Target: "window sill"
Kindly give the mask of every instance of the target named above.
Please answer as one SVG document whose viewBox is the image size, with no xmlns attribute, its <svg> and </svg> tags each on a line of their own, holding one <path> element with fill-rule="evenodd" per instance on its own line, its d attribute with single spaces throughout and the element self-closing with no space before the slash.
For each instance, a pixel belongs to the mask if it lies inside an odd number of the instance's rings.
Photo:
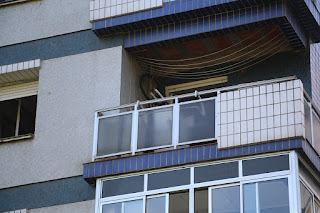
<svg viewBox="0 0 320 213">
<path fill-rule="evenodd" d="M 24 134 L 26 135 L 21 135 L 10 137 L 4 138 L 0 138 L 0 144 L 3 143 L 13 142 L 25 140 L 32 139 L 34 138 L 34 134 Z"/>
<path fill-rule="evenodd" d="M 32 1 L 30 0 L 14 0 L 12 1 L 3 2 L 1 3 L 0 1 L 0 7 L 9 5 L 14 4 L 21 3 L 29 1 Z"/>
</svg>

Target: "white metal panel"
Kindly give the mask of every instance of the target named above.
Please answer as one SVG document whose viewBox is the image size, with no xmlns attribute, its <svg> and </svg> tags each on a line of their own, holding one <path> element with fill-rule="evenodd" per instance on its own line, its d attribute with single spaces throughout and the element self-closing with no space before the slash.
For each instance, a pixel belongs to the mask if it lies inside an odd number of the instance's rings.
<svg viewBox="0 0 320 213">
<path fill-rule="evenodd" d="M 38 93 L 38 81 L 35 81 L 33 82 L 21 84 L 5 87 L 0 87 L 0 101 L 10 100 L 13 99 L 30 96 L 39 94 Z"/>
</svg>

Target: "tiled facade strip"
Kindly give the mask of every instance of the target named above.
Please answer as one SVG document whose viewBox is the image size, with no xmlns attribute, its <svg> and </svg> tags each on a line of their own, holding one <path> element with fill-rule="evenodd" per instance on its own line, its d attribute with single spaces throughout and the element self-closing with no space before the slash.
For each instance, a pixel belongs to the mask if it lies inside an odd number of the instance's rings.
<svg viewBox="0 0 320 213">
<path fill-rule="evenodd" d="M 5 74 L 18 71 L 27 70 L 39 70 L 40 66 L 40 59 L 35 59 L 37 60 L 33 60 L 22 62 L 6 65 L 0 66 L 0 74 Z"/>
<path fill-rule="evenodd" d="M 305 143 L 309 143 L 304 140 L 299 138 L 287 140 L 269 142 L 231 148 L 221 149 L 218 149 L 217 144 L 210 144 L 185 148 L 162 152 L 142 155 L 133 156 L 84 164 L 83 171 L 83 177 L 89 184 L 95 184 L 96 178 L 113 175 L 118 175 L 118 174 L 148 170 L 194 163 L 229 158 L 239 157 L 249 155 L 280 151 L 296 149 L 300 150 L 301 148 L 308 147 Z M 317 167 L 320 173 L 320 159 L 311 146 L 305 151 L 307 148 L 302 149 L 308 157 L 313 159 L 313 164 Z"/>
<path fill-rule="evenodd" d="M 129 24 L 134 22 L 145 21 L 149 21 L 153 19 L 168 16 L 177 15 L 181 13 L 194 11 L 199 9 L 208 8 L 208 14 L 214 12 L 223 10 L 226 8 L 231 8 L 230 3 L 237 2 L 237 6 L 240 2 L 239 0 L 218 0 L 220 1 L 214 0 L 179 0 L 171 1 L 173 0 L 163 3 L 163 7 L 153 9 L 144 11 L 137 12 L 127 15 L 120 16 L 111 18 L 105 20 L 97 21 L 93 23 L 93 30 L 96 30 L 104 28 L 113 27 Z M 172 22 L 176 17 L 172 17 L 156 21 L 162 24 L 166 23 L 171 20 Z M 213 7 L 215 6 L 220 6 L 215 10 L 207 7 Z M 123 28 L 123 31 L 127 31 L 128 29 Z M 122 30 L 122 28 L 118 28 L 115 30 Z M 189 13 L 187 17 L 191 17 Z M 181 17 L 178 18 L 181 19 Z"/>
</svg>

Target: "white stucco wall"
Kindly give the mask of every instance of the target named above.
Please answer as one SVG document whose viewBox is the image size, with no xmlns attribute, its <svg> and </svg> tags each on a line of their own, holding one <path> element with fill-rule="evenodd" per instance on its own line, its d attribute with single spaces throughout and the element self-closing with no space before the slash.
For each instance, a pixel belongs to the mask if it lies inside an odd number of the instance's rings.
<svg viewBox="0 0 320 213">
<path fill-rule="evenodd" d="M 59 35 L 91 28 L 91 25 L 89 21 L 90 7 L 90 0 L 33 0 L 27 2 L 9 5 L 0 7 L 0 47 L 2 46 L 34 40 Z"/>
<path fill-rule="evenodd" d="M 94 123 L 94 112 L 98 109 L 120 105 L 121 70 L 122 46 L 113 48 L 43 61 L 40 71 L 35 137 L 33 140 L 12 143 L 0 144 L 0 188 L 5 188 L 22 185 L 75 176 L 82 175 L 83 163 L 92 161 L 92 147 Z"/>
<path fill-rule="evenodd" d="M 143 70 L 141 68 L 137 63 L 135 58 L 128 54 L 127 50 L 123 50 L 122 63 L 121 87 L 121 105 L 123 104 L 134 103 L 138 100 L 141 101 L 145 100 L 140 88 L 139 85 L 140 76 L 143 74 Z"/>
</svg>

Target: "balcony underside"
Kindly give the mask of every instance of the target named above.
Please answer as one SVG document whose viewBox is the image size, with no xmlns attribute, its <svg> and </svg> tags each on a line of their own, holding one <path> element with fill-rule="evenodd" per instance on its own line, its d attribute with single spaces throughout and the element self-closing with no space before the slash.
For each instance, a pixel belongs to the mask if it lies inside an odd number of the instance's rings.
<svg viewBox="0 0 320 213">
<path fill-rule="evenodd" d="M 287 5 L 283 2 L 272 3 L 258 6 L 249 7 L 243 7 L 249 5 L 250 1 L 240 4 L 239 1 L 234 1 L 224 4 L 193 10 L 180 12 L 176 8 L 173 14 L 162 16 L 158 13 L 167 10 L 161 8 L 113 18 L 93 23 L 93 30 L 99 36 L 109 35 L 111 33 L 122 32 L 126 33 L 124 44 L 125 48 L 130 51 L 140 51 L 152 48 L 164 46 L 170 44 L 181 43 L 187 41 L 218 36 L 225 35 L 231 32 L 239 32 L 250 29 L 253 30 L 265 25 L 275 24 L 279 26 L 293 47 L 299 49 L 306 46 L 307 40 L 305 30 L 300 27 L 301 22 L 307 24 L 307 20 L 300 18 L 296 19 L 294 14 Z M 309 19 L 308 30 L 316 32 L 316 28 L 312 27 Z M 207 1 L 203 1 L 205 7 Z M 152 14 L 157 14 L 154 18 Z M 175 4 L 172 1 L 171 5 Z"/>
</svg>

